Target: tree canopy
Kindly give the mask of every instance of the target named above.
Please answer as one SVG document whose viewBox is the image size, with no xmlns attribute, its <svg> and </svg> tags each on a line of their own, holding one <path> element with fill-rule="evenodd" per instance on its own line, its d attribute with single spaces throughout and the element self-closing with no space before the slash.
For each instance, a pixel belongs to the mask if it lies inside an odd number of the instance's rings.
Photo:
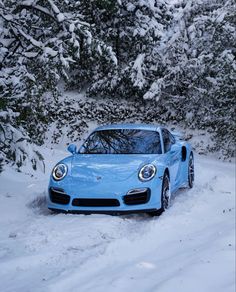
<svg viewBox="0 0 236 292">
<path fill-rule="evenodd" d="M 163 115 L 163 120 L 182 122 L 185 126 L 208 129 L 214 132 L 216 141 L 232 156 L 232 148 L 235 142 L 235 95 L 236 67 L 235 58 L 236 52 L 235 43 L 236 12 L 234 0 L 181 0 L 177 1 L 159 0 L 62 0 L 28 0 L 24 1 L 0 0 L 0 148 L 2 161 L 15 161 L 20 165 L 27 157 L 25 146 L 17 145 L 23 141 L 30 143 L 33 137 L 35 143 L 43 143 L 46 131 L 52 121 L 57 119 L 58 107 L 58 98 L 67 89 L 86 92 L 87 96 L 96 97 L 98 101 L 105 97 L 113 101 L 124 99 L 132 103 L 145 104 L 146 108 L 158 116 Z M 41 159 L 33 150 L 30 160 Z"/>
</svg>

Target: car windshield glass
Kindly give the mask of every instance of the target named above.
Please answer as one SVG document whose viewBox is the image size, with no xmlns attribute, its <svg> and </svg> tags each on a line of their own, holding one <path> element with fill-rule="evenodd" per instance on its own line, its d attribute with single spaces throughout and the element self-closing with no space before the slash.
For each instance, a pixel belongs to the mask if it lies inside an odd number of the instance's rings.
<svg viewBox="0 0 236 292">
<path fill-rule="evenodd" d="M 113 129 L 109 130 L 103 130 L 97 131 L 91 134 L 85 142 L 80 149 L 79 153 L 84 154 L 161 154 L 161 149 L 159 133 L 155 131 L 146 130 L 130 129 Z"/>
</svg>

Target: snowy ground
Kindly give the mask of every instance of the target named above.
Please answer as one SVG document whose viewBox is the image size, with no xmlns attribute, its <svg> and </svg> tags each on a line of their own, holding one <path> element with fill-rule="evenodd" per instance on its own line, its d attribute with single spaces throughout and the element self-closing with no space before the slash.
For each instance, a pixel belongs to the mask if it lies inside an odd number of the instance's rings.
<svg viewBox="0 0 236 292">
<path fill-rule="evenodd" d="M 175 291 L 188 292 L 235 292 L 235 165 L 200 156 L 196 156 L 196 184 L 192 190 L 182 190 L 174 197 L 171 208 L 158 218 L 151 218 L 146 215 L 133 215 L 116 217 L 107 215 L 76 215 L 52 214 L 46 209 L 45 198 L 49 172 L 52 166 L 58 159 L 63 157 L 65 153 L 58 151 L 44 151 L 48 162 L 45 175 L 38 173 L 36 178 L 9 169 L 0 174 L 0 292 L 26 291 L 81 291 L 145 291 L 171 292 Z"/>
</svg>

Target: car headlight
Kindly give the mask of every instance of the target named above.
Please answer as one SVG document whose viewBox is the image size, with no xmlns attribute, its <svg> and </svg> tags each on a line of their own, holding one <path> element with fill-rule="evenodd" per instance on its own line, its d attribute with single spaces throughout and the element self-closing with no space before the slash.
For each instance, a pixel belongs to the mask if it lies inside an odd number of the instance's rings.
<svg viewBox="0 0 236 292">
<path fill-rule="evenodd" d="M 155 176 L 156 172 L 156 167 L 152 164 L 147 164 L 145 165 L 140 169 L 139 174 L 138 176 L 141 181 L 148 181 L 150 180 Z"/>
<path fill-rule="evenodd" d="M 58 180 L 62 180 L 66 175 L 67 174 L 67 170 L 68 170 L 66 165 L 62 163 L 63 164 L 59 164 L 55 166 L 52 172 L 52 176 L 54 179 L 58 181 Z"/>
</svg>

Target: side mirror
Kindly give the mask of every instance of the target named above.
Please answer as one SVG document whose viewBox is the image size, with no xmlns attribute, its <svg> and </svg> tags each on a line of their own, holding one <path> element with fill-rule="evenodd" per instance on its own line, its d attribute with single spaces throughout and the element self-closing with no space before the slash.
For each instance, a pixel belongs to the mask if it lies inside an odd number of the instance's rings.
<svg viewBox="0 0 236 292">
<path fill-rule="evenodd" d="M 74 155 L 77 151 L 77 148 L 75 144 L 70 144 L 67 149 L 68 151 Z"/>
</svg>

